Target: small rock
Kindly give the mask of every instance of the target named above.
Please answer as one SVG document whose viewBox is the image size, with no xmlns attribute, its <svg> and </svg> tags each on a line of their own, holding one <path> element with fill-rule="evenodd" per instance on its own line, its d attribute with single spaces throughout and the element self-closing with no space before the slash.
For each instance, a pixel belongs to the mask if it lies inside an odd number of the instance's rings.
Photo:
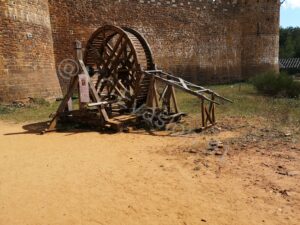
<svg viewBox="0 0 300 225">
<path fill-rule="evenodd" d="M 293 176 L 291 177 L 295 176 L 298 176 L 300 173 L 299 171 L 290 171 L 289 173 L 288 171 L 288 176 Z"/>
<path fill-rule="evenodd" d="M 199 159 L 195 159 L 194 162 L 196 164 L 201 162 L 201 160 Z"/>
<path fill-rule="evenodd" d="M 218 146 L 218 148 L 224 148 L 224 147 L 223 143 L 219 143 Z"/>
<path fill-rule="evenodd" d="M 204 219 L 201 219 L 202 222 L 208 222 Z"/>
<path fill-rule="evenodd" d="M 198 166 L 193 169 L 195 171 L 199 171 L 200 169 L 200 167 Z"/>
<path fill-rule="evenodd" d="M 190 153 L 194 154 L 198 152 L 194 149 L 190 149 L 189 152 Z"/>
<path fill-rule="evenodd" d="M 288 133 L 285 133 L 285 137 L 290 137 L 292 134 L 290 132 L 286 132 Z"/>
<path fill-rule="evenodd" d="M 215 152 L 215 155 L 223 155 L 223 152 L 222 151 L 219 151 Z"/>
<path fill-rule="evenodd" d="M 288 176 L 288 172 L 278 171 L 280 172 L 276 172 L 279 174 L 284 176 Z"/>
<path fill-rule="evenodd" d="M 276 173 L 281 175 L 288 176 L 288 171 L 287 171 L 285 167 L 284 169 L 284 167 L 279 165 L 277 169 Z"/>
<path fill-rule="evenodd" d="M 212 146 L 209 146 L 207 150 L 210 151 L 214 151 L 216 149 Z"/>
<path fill-rule="evenodd" d="M 218 142 L 216 141 L 212 141 L 208 144 L 211 146 L 217 146 L 218 144 Z"/>
<path fill-rule="evenodd" d="M 209 165 L 205 162 L 201 163 L 207 168 L 209 168 Z"/>
</svg>

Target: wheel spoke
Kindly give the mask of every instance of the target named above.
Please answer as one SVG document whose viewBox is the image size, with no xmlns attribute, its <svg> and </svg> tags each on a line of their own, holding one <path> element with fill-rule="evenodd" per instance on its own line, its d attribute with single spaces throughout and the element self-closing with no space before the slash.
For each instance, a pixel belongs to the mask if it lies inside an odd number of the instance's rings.
<svg viewBox="0 0 300 225">
<path fill-rule="evenodd" d="M 151 50 L 147 49 L 145 45 L 138 33 L 131 30 L 125 30 L 111 26 L 107 26 L 100 31 L 92 40 L 88 42 L 87 49 L 86 59 L 89 59 L 90 65 L 95 64 L 98 68 L 96 80 L 96 89 L 100 96 L 107 96 L 102 98 L 111 98 L 115 95 L 123 99 L 123 100 L 129 108 L 133 103 L 136 98 L 145 102 L 147 93 L 144 88 L 136 88 L 139 86 L 147 87 L 147 78 L 141 79 L 141 68 L 145 68 L 150 69 L 149 65 L 154 65 L 152 59 Z"/>
</svg>

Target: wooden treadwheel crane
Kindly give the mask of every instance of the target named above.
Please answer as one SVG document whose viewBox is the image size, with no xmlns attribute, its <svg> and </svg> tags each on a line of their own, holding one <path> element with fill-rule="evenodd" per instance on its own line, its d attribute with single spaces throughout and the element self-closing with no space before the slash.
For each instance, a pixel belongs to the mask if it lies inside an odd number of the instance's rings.
<svg viewBox="0 0 300 225">
<path fill-rule="evenodd" d="M 141 34 L 130 28 L 107 25 L 98 29 L 91 37 L 88 42 L 84 54 L 80 42 L 76 42 L 77 59 L 80 66 L 80 72 L 71 78 L 67 92 L 52 119 L 46 132 L 56 130 L 58 121 L 66 121 L 73 120 L 98 126 L 102 128 L 109 127 L 119 130 L 129 122 L 139 120 L 152 120 L 153 124 L 158 124 L 162 127 L 171 122 L 178 122 L 183 114 L 179 110 L 176 99 L 175 88 L 179 89 L 192 95 L 196 96 L 200 99 L 201 107 L 201 116 L 202 127 L 199 129 L 205 129 L 212 126 L 216 123 L 215 113 L 216 99 L 231 101 L 206 88 L 193 84 L 173 75 L 156 69 L 151 49 L 146 41 Z M 76 94 L 79 100 L 77 109 L 73 109 L 72 99 Z"/>
</svg>

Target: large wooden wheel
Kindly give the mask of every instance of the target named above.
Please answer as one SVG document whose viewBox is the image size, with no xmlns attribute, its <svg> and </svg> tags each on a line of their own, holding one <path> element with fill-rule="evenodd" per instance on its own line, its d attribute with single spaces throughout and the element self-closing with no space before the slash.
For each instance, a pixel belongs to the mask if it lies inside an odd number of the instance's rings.
<svg viewBox="0 0 300 225">
<path fill-rule="evenodd" d="M 143 71 L 155 69 L 151 50 L 147 42 L 140 33 L 130 28 L 123 28 L 107 25 L 94 32 L 87 44 L 84 58 L 84 62 L 87 67 L 95 85 L 97 91 L 102 101 L 111 100 L 115 98 L 122 101 L 128 109 L 134 105 L 139 106 L 146 103 L 150 82 L 150 77 L 145 77 Z"/>
<path fill-rule="evenodd" d="M 58 121 L 74 121 L 99 126 L 104 129 L 108 127 L 118 130 L 132 122 L 143 121 L 152 126 L 162 129 L 169 123 L 178 122 L 183 114 L 179 110 L 176 99 L 175 88 L 197 97 L 201 100 L 201 108 L 202 130 L 212 126 L 216 123 L 215 116 L 215 104 L 219 104 L 214 100 L 217 98 L 229 101 L 211 90 L 184 80 L 171 74 L 156 69 L 153 59 L 151 50 L 148 44 L 141 34 L 134 30 L 129 28 L 123 28 L 107 25 L 95 31 L 89 40 L 87 44 L 84 56 L 83 55 L 81 42 L 77 41 L 76 46 L 77 58 L 81 69 L 76 76 L 72 77 L 67 93 L 53 117 L 46 132 L 56 130 Z M 73 108 L 72 97 L 76 94 L 80 98 L 77 102 L 79 107 Z M 135 111 L 131 109 L 137 107 Z"/>
</svg>

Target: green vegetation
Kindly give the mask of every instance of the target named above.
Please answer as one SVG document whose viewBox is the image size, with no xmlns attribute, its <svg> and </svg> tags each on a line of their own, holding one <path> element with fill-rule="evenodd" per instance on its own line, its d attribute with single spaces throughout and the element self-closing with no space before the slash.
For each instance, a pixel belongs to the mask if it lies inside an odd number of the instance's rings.
<svg viewBox="0 0 300 225">
<path fill-rule="evenodd" d="M 300 58 L 300 27 L 290 27 L 286 28 L 280 28 L 280 47 L 279 58 Z M 296 74 L 300 75 L 300 68 L 289 68 L 284 70 L 290 74 Z"/>
<path fill-rule="evenodd" d="M 211 86 L 210 88 L 221 95 L 234 101 L 234 104 L 227 103 L 217 106 L 217 118 L 221 118 L 235 116 L 246 118 L 264 118 L 275 123 L 282 125 L 287 125 L 300 126 L 300 100 L 296 99 L 278 98 L 274 98 L 260 95 L 254 87 L 250 84 L 242 83 L 244 84 L 224 85 Z M 199 100 L 183 92 L 178 92 L 178 100 L 181 110 L 188 113 L 200 113 L 200 107 Z"/>
<path fill-rule="evenodd" d="M 257 90 L 259 92 L 266 95 L 277 97 L 281 97 L 298 98 L 300 95 L 300 83 L 296 81 L 294 81 L 292 77 L 284 73 L 277 74 L 273 72 L 268 72 L 266 73 L 260 74 L 255 77 L 251 79 L 251 82 Z"/>
<path fill-rule="evenodd" d="M 296 28 L 291 27 L 287 28 L 281 28 L 280 31 L 280 58 L 300 58 L 300 28 L 298 27 Z"/>
<path fill-rule="evenodd" d="M 48 119 L 50 114 L 56 111 L 58 104 L 57 102 L 53 103 L 49 103 L 44 100 L 40 99 L 34 99 L 31 104 L 24 106 L 26 107 L 22 107 L 15 105 L 0 105 L 0 120 L 7 120 L 16 122 L 37 121 L 44 121 Z"/>
<path fill-rule="evenodd" d="M 222 85 L 211 86 L 210 88 L 221 95 L 234 101 L 234 104 L 227 103 L 217 106 L 217 118 L 220 120 L 225 117 L 236 116 L 246 118 L 264 118 L 282 125 L 282 124 L 287 125 L 291 124 L 294 126 L 300 126 L 300 100 L 296 99 L 276 98 L 260 95 L 256 89 L 250 84 L 242 83 L 244 84 Z M 57 103 L 34 102 L 28 106 L 21 108 L 10 106 L 0 106 L 0 120 L 8 120 L 18 122 L 46 121 L 51 113 L 55 112 L 59 104 Z M 197 98 L 183 92 L 177 90 L 177 99 L 181 110 L 193 116 L 200 112 L 200 102 Z"/>
</svg>

